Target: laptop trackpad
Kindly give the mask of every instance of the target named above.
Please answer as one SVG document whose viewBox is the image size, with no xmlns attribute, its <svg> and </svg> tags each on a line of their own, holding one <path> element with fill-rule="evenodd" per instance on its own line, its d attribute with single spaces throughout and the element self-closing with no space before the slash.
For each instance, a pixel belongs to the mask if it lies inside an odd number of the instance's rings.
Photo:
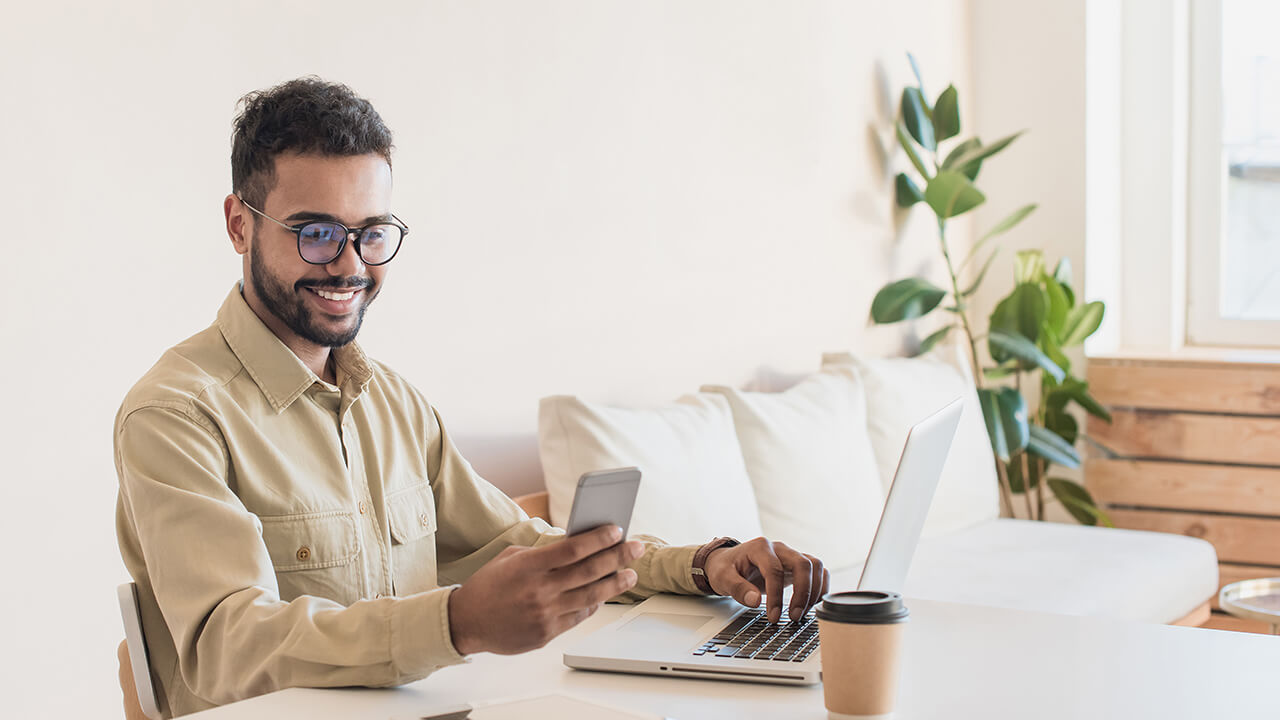
<svg viewBox="0 0 1280 720">
<path fill-rule="evenodd" d="M 690 634 L 712 619 L 713 615 L 703 615 L 657 612 L 649 612 L 640 614 L 617 629 L 620 632 L 638 632 L 654 638 L 673 638 L 690 639 Z"/>
</svg>

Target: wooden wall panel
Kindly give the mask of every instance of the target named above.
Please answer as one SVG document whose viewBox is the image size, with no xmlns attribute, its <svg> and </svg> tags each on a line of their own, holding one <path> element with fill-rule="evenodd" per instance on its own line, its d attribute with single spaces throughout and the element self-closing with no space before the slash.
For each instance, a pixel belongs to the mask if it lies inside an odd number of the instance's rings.
<svg viewBox="0 0 1280 720">
<path fill-rule="evenodd" d="M 1241 513 L 1256 515 L 1280 515 L 1280 468 L 1249 468 L 1210 464 L 1116 459 L 1091 459 L 1085 463 L 1085 476 L 1088 487 L 1098 501 L 1110 505 Z"/>
<path fill-rule="evenodd" d="M 1112 408 L 1113 422 L 1108 423 L 1091 418 L 1087 425 L 1090 436 L 1114 453 L 1128 458 L 1156 458 L 1218 463 L 1280 466 L 1280 418 L 1199 414 Z"/>
<path fill-rule="evenodd" d="M 1115 422 L 1108 424 L 1089 417 L 1086 433 L 1117 457 L 1094 451 L 1085 465 L 1085 483 L 1118 527 L 1175 533 L 1201 538 L 1213 544 L 1219 558 L 1220 587 L 1244 579 L 1280 576 L 1280 363 L 1127 358 L 1090 359 L 1088 377 L 1093 395 L 1111 411 Z M 1215 595 L 1210 604 L 1215 610 L 1205 627 L 1254 632 L 1271 632 L 1268 624 L 1233 617 L 1222 612 Z"/>
<path fill-rule="evenodd" d="M 1096 359 L 1090 361 L 1088 375 L 1093 394 L 1107 404 L 1118 407 L 1247 414 L 1280 415 L 1280 373 L 1273 365 Z M 1135 382 L 1136 373 L 1141 373 L 1141 382 Z"/>
</svg>

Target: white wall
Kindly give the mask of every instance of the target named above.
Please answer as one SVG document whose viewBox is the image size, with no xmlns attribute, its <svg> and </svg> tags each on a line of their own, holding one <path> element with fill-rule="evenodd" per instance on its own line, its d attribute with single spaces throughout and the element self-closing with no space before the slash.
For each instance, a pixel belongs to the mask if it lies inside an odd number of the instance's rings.
<svg viewBox="0 0 1280 720">
<path fill-rule="evenodd" d="M 968 101 L 961 95 L 962 112 L 967 104 L 974 112 L 973 130 L 989 141 L 1022 130 L 1027 131 L 1006 150 L 985 163 L 976 183 L 989 200 L 974 212 L 974 231 L 980 235 L 1019 207 L 1035 202 L 1037 209 L 1012 231 L 992 241 L 1002 246 L 1001 253 L 972 304 L 977 325 L 985 332 L 992 309 L 1014 286 L 1014 262 L 1017 250 L 1040 248 L 1051 267 L 1060 257 L 1070 259 L 1076 291 L 1087 295 L 1090 289 L 1085 260 L 1086 206 L 1085 0 L 1046 2 L 1018 0 L 974 0 L 972 7 L 972 56 L 973 92 Z M 1085 376 L 1084 354 L 1078 349 L 1068 352 L 1076 376 Z M 1073 522 L 1049 496 L 1048 510 L 1053 519 Z M 1058 468 L 1055 473 L 1079 481 L 1081 474 Z"/>
<path fill-rule="evenodd" d="M 5 172 L 0 180 L 5 222 L 1 372 L 8 383 L 2 429 L 5 518 L 1 536 L 9 549 L 3 597 L 6 715 L 111 715 L 117 706 L 113 651 L 121 633 L 111 589 L 125 577 L 115 549 L 110 429 L 121 396 L 165 348 L 208 325 L 240 267 L 221 229 L 220 200 L 229 191 L 229 124 L 239 94 L 308 72 L 349 83 L 374 101 L 397 134 L 395 209 L 414 229 L 361 336 L 368 349 L 412 378 L 439 407 L 479 469 L 515 493 L 538 485 L 534 440 L 536 400 L 547 393 L 574 392 L 602 401 L 658 403 L 707 383 L 764 383 L 775 373 L 811 370 L 824 350 L 852 347 L 882 353 L 898 349 L 901 331 L 865 327 L 871 296 L 889 278 L 938 270 L 932 228 L 923 214 L 898 227 L 892 210 L 891 175 L 881 145 L 913 49 L 935 89 L 951 81 L 968 91 L 967 5 L 943 0 L 904 2 L 624 2 L 519 0 L 416 3 L 177 3 L 135 1 L 123 3 L 28 4 L 8 11 L 0 33 L 0 76 L 6 97 L 0 135 Z"/>
</svg>

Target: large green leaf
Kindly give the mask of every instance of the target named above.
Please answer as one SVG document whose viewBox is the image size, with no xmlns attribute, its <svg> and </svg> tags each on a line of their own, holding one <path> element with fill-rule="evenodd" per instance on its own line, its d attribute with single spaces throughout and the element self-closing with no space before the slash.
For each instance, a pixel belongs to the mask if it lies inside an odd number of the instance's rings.
<svg viewBox="0 0 1280 720">
<path fill-rule="evenodd" d="M 1012 493 L 1020 495 L 1025 492 L 1027 484 L 1023 469 L 1023 459 L 1022 455 L 1016 455 L 1005 465 L 1006 469 L 1006 476 Z"/>
<path fill-rule="evenodd" d="M 985 202 L 985 196 L 961 173 L 944 170 L 928 181 L 925 191 L 925 200 L 939 217 L 943 219 L 961 214 Z"/>
<path fill-rule="evenodd" d="M 1064 507 L 1078 522 L 1088 525 L 1096 525 L 1101 524 L 1111 528 L 1115 526 L 1104 511 L 1099 508 L 1094 500 L 1085 488 L 1077 483 L 1063 478 L 1048 478 L 1047 483 L 1051 490 Z"/>
<path fill-rule="evenodd" d="M 971 285 L 960 293 L 963 299 L 970 296 L 976 292 L 992 264 L 999 252 L 1000 248 L 998 246 L 990 255 L 978 273 Z"/>
<path fill-rule="evenodd" d="M 1064 411 L 1045 411 L 1045 427 L 1056 434 L 1068 443 L 1074 446 L 1079 436 L 1079 430 L 1077 421 L 1072 415 Z"/>
<path fill-rule="evenodd" d="M 1105 310 L 1104 302 L 1098 301 L 1093 301 L 1081 306 L 1074 308 L 1067 317 L 1064 326 L 1062 343 L 1064 347 L 1070 347 L 1081 344 L 1098 329 L 1102 321 Z"/>
<path fill-rule="evenodd" d="M 1053 276 L 1045 275 L 1043 281 L 1046 297 L 1048 301 L 1045 322 L 1046 326 L 1053 329 L 1057 338 L 1061 338 L 1063 334 L 1066 320 L 1071 309 L 1071 302 L 1062 285 Z"/>
<path fill-rule="evenodd" d="M 1000 388 L 982 388 L 978 390 L 979 398 L 993 451 L 1004 462 L 1009 462 L 1010 458 L 1026 449 L 1029 438 L 1028 421 L 1025 400 L 1015 388 L 1002 387 Z"/>
<path fill-rule="evenodd" d="M 904 208 L 909 207 L 924 199 L 924 195 L 910 178 L 904 173 L 899 173 L 895 179 L 895 192 L 897 205 Z"/>
<path fill-rule="evenodd" d="M 1000 360 L 1011 357 L 1016 358 L 1022 362 L 1023 368 L 1038 367 L 1060 382 L 1065 376 L 1065 372 L 1034 343 L 1022 335 L 993 329 L 988 336 L 989 351 L 993 359 Z"/>
<path fill-rule="evenodd" d="M 881 324 L 897 322 L 922 316 L 934 310 L 947 293 L 923 278 L 914 277 L 897 281 L 884 286 L 874 298 L 871 309 L 872 319 Z"/>
<path fill-rule="evenodd" d="M 919 88 L 909 87 L 903 90 L 901 105 L 902 119 L 911 137 L 920 145 L 930 151 L 936 151 L 936 144 L 932 122 L 929 117 L 924 96 Z"/>
<path fill-rule="evenodd" d="M 1032 424 L 1029 429 L 1029 440 L 1027 451 L 1054 463 L 1071 468 L 1078 468 L 1080 464 L 1080 457 L 1076 450 L 1062 438 L 1052 431 L 1038 425 Z"/>
<path fill-rule="evenodd" d="M 1038 338 L 1040 329 L 1045 317 L 1047 302 L 1044 291 L 1038 284 L 1025 283 L 1019 285 L 996 306 L 989 319 L 989 327 L 993 330 L 1000 330 L 1010 333 L 1020 334 L 1033 342 Z"/>
<path fill-rule="evenodd" d="M 903 149 L 911 163 L 926 181 L 930 178 L 930 174 L 926 166 L 920 156 L 905 127 L 901 121 L 895 124 L 895 133 L 900 145 Z"/>
<path fill-rule="evenodd" d="M 955 327 L 955 325 L 948 325 L 931 334 L 922 340 L 916 353 L 916 356 L 922 355 L 928 352 L 940 342 L 944 340 Z"/>
<path fill-rule="evenodd" d="M 956 166 L 954 161 L 974 149 L 982 146 L 979 139 L 975 137 L 964 141 L 959 144 L 947 155 L 942 164 L 941 169 L 953 169 L 959 171 L 972 181 L 976 178 L 981 168 L 982 162 L 981 160 L 971 162 L 963 166 Z"/>
<path fill-rule="evenodd" d="M 1068 401 L 1074 401 L 1082 407 L 1086 412 L 1107 422 L 1111 422 L 1112 417 L 1108 410 L 1095 398 L 1088 392 L 1088 382 L 1072 377 L 1062 382 L 1061 386 L 1050 392 L 1047 399 L 1047 407 L 1052 410 L 1064 411 Z"/>
<path fill-rule="evenodd" d="M 962 167 L 974 162 L 981 161 L 1001 151 L 1023 133 L 1021 131 L 1014 134 L 1000 139 L 988 145 L 981 145 L 969 149 L 955 157 L 950 164 L 950 167 Z"/>
<path fill-rule="evenodd" d="M 954 85 L 949 85 L 942 93 L 934 105 L 932 118 L 935 140 L 940 142 L 958 134 L 960 130 L 960 122 L 958 106 L 958 94 Z"/>
<path fill-rule="evenodd" d="M 1041 327 L 1040 335 L 1036 344 L 1053 363 L 1062 369 L 1064 373 L 1069 374 L 1071 366 L 1070 360 L 1064 353 L 1058 340 L 1058 332 L 1048 324 L 1048 318 Z M 1046 381 L 1055 384 L 1059 381 L 1046 379 Z"/>
</svg>

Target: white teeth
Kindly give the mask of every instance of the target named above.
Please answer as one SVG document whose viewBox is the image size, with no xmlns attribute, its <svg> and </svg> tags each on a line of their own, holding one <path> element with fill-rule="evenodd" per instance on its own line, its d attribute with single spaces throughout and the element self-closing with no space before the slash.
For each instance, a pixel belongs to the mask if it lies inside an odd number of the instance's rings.
<svg viewBox="0 0 1280 720">
<path fill-rule="evenodd" d="M 318 289 L 313 290 L 323 298 L 335 301 L 344 301 L 349 299 L 355 295 L 354 291 L 350 292 L 340 293 L 329 292 Z"/>
</svg>

